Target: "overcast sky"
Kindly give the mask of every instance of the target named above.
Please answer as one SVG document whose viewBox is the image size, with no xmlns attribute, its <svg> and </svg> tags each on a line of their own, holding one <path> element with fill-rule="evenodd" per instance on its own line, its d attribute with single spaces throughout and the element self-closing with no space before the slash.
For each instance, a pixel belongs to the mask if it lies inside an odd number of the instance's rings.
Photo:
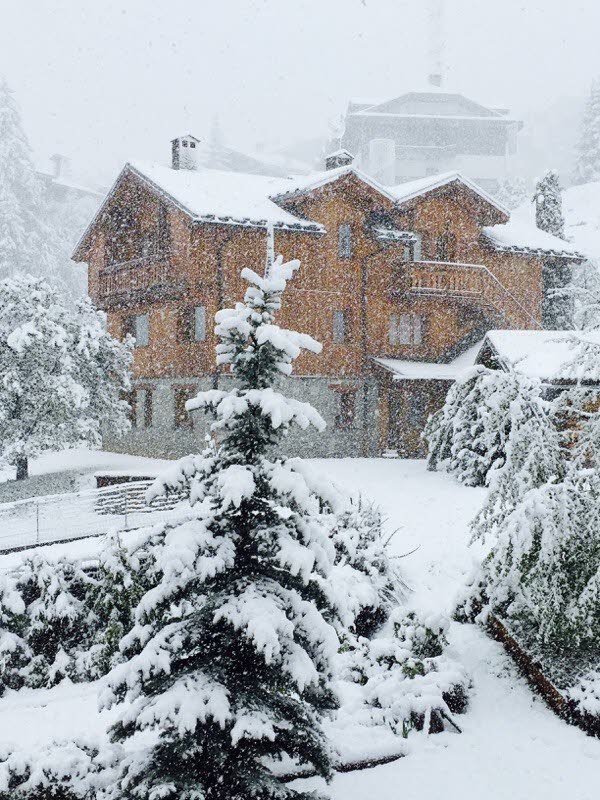
<svg viewBox="0 0 600 800">
<path fill-rule="evenodd" d="M 217 113 L 229 144 L 249 147 L 264 139 L 273 144 L 321 134 L 344 107 L 349 95 L 392 96 L 423 82 L 428 71 L 427 0 L 101 0 L 29 0 L 19 3 L 1 0 L 0 68 L 17 94 L 31 143 L 39 153 L 65 152 L 77 161 L 86 160 L 106 176 L 129 158 L 166 159 L 169 139 L 184 131 L 206 136 Z M 446 84 L 487 103 L 506 106 L 520 114 L 546 107 L 560 98 L 584 96 L 594 75 L 600 74 L 600 4 L 595 0 L 446 0 Z"/>
</svg>

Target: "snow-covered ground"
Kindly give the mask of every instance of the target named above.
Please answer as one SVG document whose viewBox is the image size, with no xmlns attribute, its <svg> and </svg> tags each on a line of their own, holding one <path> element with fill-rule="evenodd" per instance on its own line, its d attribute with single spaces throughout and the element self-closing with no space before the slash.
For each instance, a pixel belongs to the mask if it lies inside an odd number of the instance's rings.
<svg viewBox="0 0 600 800">
<path fill-rule="evenodd" d="M 450 628 L 451 652 L 473 675 L 472 703 L 467 713 L 457 719 L 464 733 L 444 733 L 428 737 L 423 734 L 410 735 L 407 756 L 391 764 L 364 771 L 337 775 L 328 790 L 333 800 L 396 800 L 401 797 L 423 800 L 532 800 L 590 800 L 597 797 L 600 780 L 600 742 L 558 720 L 531 692 L 501 648 L 476 627 L 453 623 Z M 409 554 L 401 561 L 407 582 L 413 587 L 407 603 L 425 611 L 450 611 L 474 560 L 482 555 L 468 546 L 468 522 L 482 502 L 484 491 L 462 487 L 446 476 L 427 472 L 422 461 L 345 459 L 315 462 L 340 484 L 378 502 L 387 514 L 389 531 L 398 530 L 391 544 L 396 555 Z M 32 750 L 56 739 L 93 735 L 104 728 L 109 717 L 96 713 L 96 685 L 63 685 L 48 691 L 27 690 L 0 698 L 0 746 L 11 743 Z M 96 468 L 123 469 L 128 458 L 105 454 Z M 77 543 L 81 557 L 92 556 L 98 540 Z M 0 569 L 14 565 L 15 555 L 0 557 Z M 301 783 L 316 787 L 320 782 L 312 780 Z"/>
</svg>

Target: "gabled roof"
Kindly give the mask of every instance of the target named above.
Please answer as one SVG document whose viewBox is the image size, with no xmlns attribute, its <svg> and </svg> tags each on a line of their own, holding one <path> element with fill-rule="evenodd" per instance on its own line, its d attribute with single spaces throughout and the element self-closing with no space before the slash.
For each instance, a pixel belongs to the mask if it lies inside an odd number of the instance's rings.
<svg viewBox="0 0 600 800">
<path fill-rule="evenodd" d="M 124 178 L 131 174 L 152 190 L 172 203 L 195 222 L 266 228 L 270 225 L 289 230 L 300 230 L 311 233 L 324 233 L 324 228 L 319 224 L 299 217 L 284 209 L 270 198 L 292 184 L 290 179 L 207 169 L 189 170 L 184 169 L 176 170 L 160 164 L 149 164 L 135 162 L 126 164 L 77 244 L 73 256 L 74 260 L 83 260 L 83 249 L 96 222 L 110 202 Z"/>
<path fill-rule="evenodd" d="M 513 123 L 518 121 L 507 115 L 507 109 L 488 103 L 477 102 L 458 91 L 429 84 L 422 87 L 414 87 L 394 97 L 385 99 L 353 98 L 348 103 L 348 115 L 361 117 L 377 116 L 398 117 L 439 118 L 473 120 L 485 120 L 493 122 Z"/>
<path fill-rule="evenodd" d="M 451 171 L 396 185 L 389 189 L 399 203 L 403 203 L 425 194 L 453 183 L 462 184 L 487 203 L 491 205 L 508 218 L 510 214 L 509 210 L 477 184 L 458 171 Z"/>
</svg>

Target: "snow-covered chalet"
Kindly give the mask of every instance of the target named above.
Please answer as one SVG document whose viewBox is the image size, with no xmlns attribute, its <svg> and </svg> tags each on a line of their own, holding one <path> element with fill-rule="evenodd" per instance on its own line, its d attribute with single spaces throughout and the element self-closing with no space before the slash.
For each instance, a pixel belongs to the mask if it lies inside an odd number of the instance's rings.
<svg viewBox="0 0 600 800">
<path fill-rule="evenodd" d="M 555 271 L 582 258 L 568 243 L 511 219 L 507 210 L 478 185 L 455 171 L 384 187 L 358 170 L 345 150 L 331 155 L 324 172 L 297 178 L 269 177 L 199 168 L 193 155 L 198 141 L 187 135 L 173 141 L 170 165 L 127 163 L 76 247 L 74 260 L 89 264 L 89 293 L 97 305 L 106 310 L 111 331 L 119 337 L 132 332 L 136 340 L 134 359 L 133 428 L 127 438 L 106 442 L 113 449 L 153 456 L 176 456 L 199 449 L 206 429 L 203 416 L 185 412 L 185 401 L 198 391 L 230 380 L 215 364 L 214 312 L 242 298 L 245 288 L 239 274 L 243 267 L 261 268 L 272 239 L 277 253 L 301 260 L 301 269 L 286 294 L 279 324 L 312 334 L 324 344 L 322 355 L 304 354 L 285 392 L 315 404 L 328 423 L 325 434 L 289 438 L 288 450 L 305 455 L 332 456 L 376 455 L 388 452 L 414 457 L 422 452 L 420 434 L 429 413 L 439 406 L 459 367 L 474 360 L 475 347 L 489 329 L 542 329 L 544 287 Z"/>
</svg>

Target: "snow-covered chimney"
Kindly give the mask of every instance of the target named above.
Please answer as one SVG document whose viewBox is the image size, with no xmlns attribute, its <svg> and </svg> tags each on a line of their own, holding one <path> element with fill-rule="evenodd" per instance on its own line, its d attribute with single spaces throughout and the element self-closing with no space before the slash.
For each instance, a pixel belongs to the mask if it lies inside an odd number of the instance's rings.
<svg viewBox="0 0 600 800">
<path fill-rule="evenodd" d="M 429 84 L 435 87 L 441 87 L 442 83 L 442 75 L 439 73 L 431 73 L 428 77 Z"/>
<path fill-rule="evenodd" d="M 59 154 L 55 154 L 50 157 L 50 159 L 53 163 L 53 177 L 55 180 L 65 176 L 65 174 L 68 168 L 69 160 L 66 156 Z"/>
<path fill-rule="evenodd" d="M 172 168 L 177 170 L 182 169 L 193 170 L 197 169 L 198 163 L 198 148 L 200 140 L 189 134 L 172 139 Z"/>
<path fill-rule="evenodd" d="M 340 149 L 325 156 L 325 169 L 330 170 L 346 166 L 350 166 L 353 162 L 354 156 L 345 149 Z"/>
</svg>

